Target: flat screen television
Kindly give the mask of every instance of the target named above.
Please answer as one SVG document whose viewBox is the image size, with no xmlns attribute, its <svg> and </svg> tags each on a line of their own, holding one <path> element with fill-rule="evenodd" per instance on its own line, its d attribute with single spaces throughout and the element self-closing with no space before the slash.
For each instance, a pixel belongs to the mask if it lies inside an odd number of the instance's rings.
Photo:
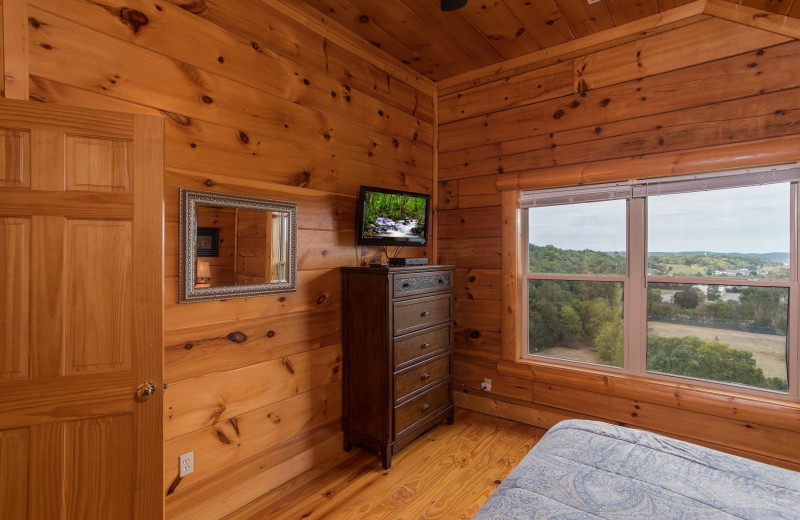
<svg viewBox="0 0 800 520">
<path fill-rule="evenodd" d="M 362 245 L 393 246 L 414 246 L 425 247 L 427 243 L 430 208 L 430 195 L 375 187 L 361 186 L 357 209 L 357 244 Z"/>
</svg>

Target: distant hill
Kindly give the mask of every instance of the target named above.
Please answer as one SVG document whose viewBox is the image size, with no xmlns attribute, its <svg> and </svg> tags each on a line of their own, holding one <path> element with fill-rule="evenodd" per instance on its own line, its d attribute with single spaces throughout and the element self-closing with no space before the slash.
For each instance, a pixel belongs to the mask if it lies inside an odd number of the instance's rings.
<svg viewBox="0 0 800 520">
<path fill-rule="evenodd" d="M 671 257 L 682 256 L 704 255 L 713 256 L 742 256 L 763 257 L 776 262 L 788 262 L 790 258 L 790 254 L 786 252 L 754 253 L 725 253 L 702 251 L 686 251 L 682 252 L 649 252 L 650 255 L 654 255 Z"/>
</svg>

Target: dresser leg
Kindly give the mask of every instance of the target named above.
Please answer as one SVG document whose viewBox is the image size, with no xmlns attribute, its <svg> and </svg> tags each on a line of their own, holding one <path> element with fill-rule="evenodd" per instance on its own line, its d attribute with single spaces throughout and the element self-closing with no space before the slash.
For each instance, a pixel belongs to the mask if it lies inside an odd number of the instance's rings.
<svg viewBox="0 0 800 520">
<path fill-rule="evenodd" d="M 391 466 L 391 461 L 392 457 L 391 450 L 388 446 L 384 446 L 380 454 L 381 460 L 382 465 L 384 469 L 389 469 Z"/>
<path fill-rule="evenodd" d="M 454 423 L 454 411 L 455 410 L 451 409 L 446 419 L 447 424 L 449 425 L 453 425 Z"/>
<path fill-rule="evenodd" d="M 351 451 L 352 445 L 349 439 L 348 433 L 344 433 L 343 440 L 343 447 L 344 451 L 348 452 Z"/>
</svg>

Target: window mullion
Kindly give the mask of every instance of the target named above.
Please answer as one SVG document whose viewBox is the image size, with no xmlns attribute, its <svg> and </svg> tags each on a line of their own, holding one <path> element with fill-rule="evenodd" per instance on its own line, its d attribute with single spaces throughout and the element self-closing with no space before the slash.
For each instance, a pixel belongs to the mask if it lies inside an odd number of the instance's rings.
<svg viewBox="0 0 800 520">
<path fill-rule="evenodd" d="M 646 210 L 644 198 L 632 198 L 628 204 L 628 274 L 629 280 L 626 287 L 628 307 L 625 313 L 625 327 L 626 369 L 635 374 L 644 375 L 646 367 L 646 310 L 647 306 L 646 293 L 646 266 L 647 262 L 646 235 L 646 225 L 645 220 Z"/>
</svg>

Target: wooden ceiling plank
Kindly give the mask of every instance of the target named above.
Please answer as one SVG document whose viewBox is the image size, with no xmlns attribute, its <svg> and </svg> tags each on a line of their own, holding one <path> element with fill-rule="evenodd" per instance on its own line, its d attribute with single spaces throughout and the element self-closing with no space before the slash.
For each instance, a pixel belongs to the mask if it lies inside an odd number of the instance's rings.
<svg viewBox="0 0 800 520">
<path fill-rule="evenodd" d="M 629 23 L 642 18 L 659 13 L 657 0 L 604 0 L 608 8 L 615 26 Z"/>
<path fill-rule="evenodd" d="M 459 53 L 466 54 L 469 61 L 479 67 L 493 63 L 499 59 L 503 59 L 501 54 L 496 50 L 492 44 L 463 14 L 463 9 L 451 12 L 441 12 L 438 2 L 429 0 L 403 0 L 398 2 L 415 14 L 417 19 L 416 23 L 424 23 L 423 27 L 428 33 L 437 37 L 439 42 L 445 42 L 449 45 L 455 47 Z M 375 3 L 383 5 L 387 2 L 374 2 L 374 0 L 357 0 L 361 2 L 371 4 Z M 468 66 L 461 70 L 470 70 Z M 417 27 L 413 23 L 411 27 Z"/>
<path fill-rule="evenodd" d="M 553 59 L 632 35 L 693 17 L 702 14 L 706 4 L 706 0 L 697 0 L 691 3 L 669 11 L 638 20 L 634 22 L 586 37 L 581 38 L 500 63 L 448 78 L 437 82 L 437 89 L 440 95 L 454 92 L 453 88 L 457 87 L 465 89 L 496 80 L 505 76 L 510 71 L 547 60 Z"/>
<path fill-rule="evenodd" d="M 367 61 L 382 70 L 413 86 L 426 94 L 433 95 L 435 91 L 433 82 L 380 49 L 375 48 L 372 44 L 330 18 L 319 19 L 318 12 L 306 4 L 296 3 L 286 3 L 282 0 L 260 0 L 271 7 L 348 50 L 355 55 Z"/>
<path fill-rule="evenodd" d="M 570 28 L 573 34 L 578 38 L 586 37 L 599 32 L 613 28 L 615 26 L 607 6 L 605 2 L 599 2 L 592 4 L 588 4 L 587 0 L 555 0 L 556 4 Z"/>
<path fill-rule="evenodd" d="M 429 55 L 440 63 L 440 70 L 430 77 L 435 79 L 445 77 L 450 74 L 480 66 L 474 54 L 470 52 L 454 37 L 450 37 L 434 24 L 431 17 L 423 17 L 414 9 L 410 8 L 402 2 L 374 2 L 370 0 L 346 0 L 389 34 L 421 55 Z"/>
<path fill-rule="evenodd" d="M 451 58 L 444 56 L 437 56 L 430 53 L 424 53 L 410 46 L 407 41 L 398 38 L 384 29 L 367 13 L 352 4 L 347 0 L 303 0 L 324 15 L 332 19 L 367 41 L 374 46 L 393 56 L 422 75 L 428 77 L 448 72 L 445 63 Z"/>
<path fill-rule="evenodd" d="M 539 46 L 531 35 L 508 7 L 503 0 L 482 0 L 469 3 L 459 11 L 473 24 L 501 55 L 501 59 L 507 59 L 540 50 Z"/>
<path fill-rule="evenodd" d="M 542 49 L 570 41 L 575 39 L 568 26 L 553 0 L 504 0 L 506 5 L 526 29 L 536 42 Z"/>
<path fill-rule="evenodd" d="M 733 4 L 723 0 L 707 0 L 704 11 L 705 13 L 716 17 L 794 38 L 800 38 L 800 19 L 782 16 L 740 5 Z"/>
</svg>

